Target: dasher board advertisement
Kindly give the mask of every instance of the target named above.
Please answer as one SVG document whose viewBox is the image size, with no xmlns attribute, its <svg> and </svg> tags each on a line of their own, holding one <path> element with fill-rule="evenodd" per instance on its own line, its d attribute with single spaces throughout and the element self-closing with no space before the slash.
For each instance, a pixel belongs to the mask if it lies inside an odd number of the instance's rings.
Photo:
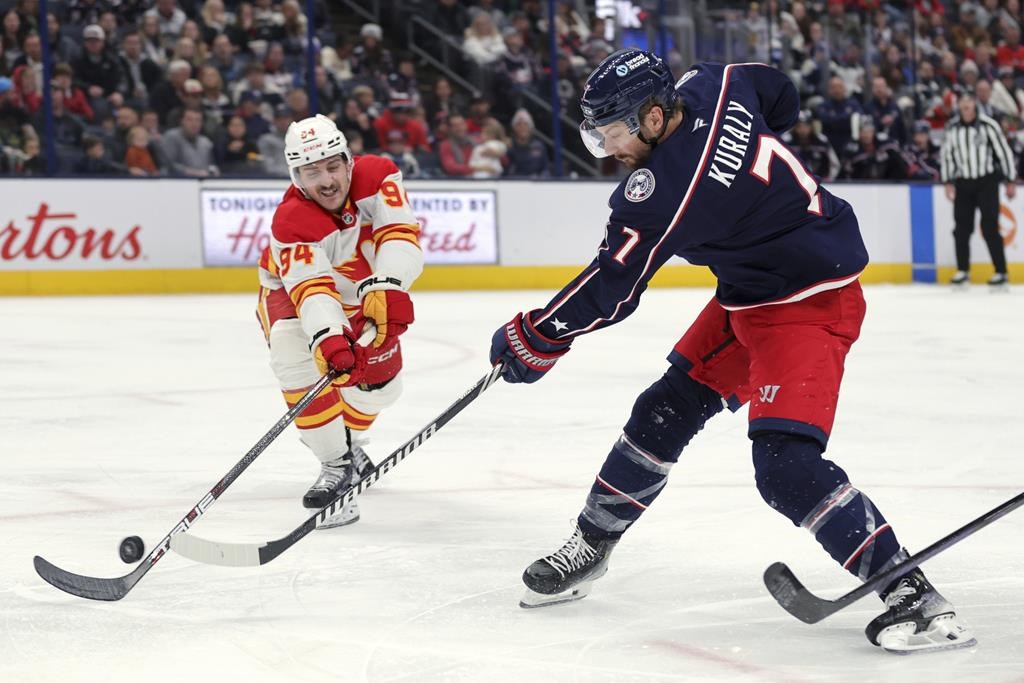
<svg viewBox="0 0 1024 683">
<path fill-rule="evenodd" d="M 427 264 L 494 264 L 498 262 L 496 191 L 408 190 L 408 199 L 421 228 L 420 243 Z M 203 188 L 200 193 L 204 261 L 207 266 L 236 266 L 256 264 L 264 248 L 269 245 L 273 215 L 283 196 L 280 190 Z"/>
<path fill-rule="evenodd" d="M 199 233 L 195 224 L 198 209 L 195 182 L 169 180 L 126 182 L 79 180 L 19 181 L 17 187 L 9 186 L 0 205 L 0 271 L 95 270 L 197 268 L 202 265 Z"/>
</svg>

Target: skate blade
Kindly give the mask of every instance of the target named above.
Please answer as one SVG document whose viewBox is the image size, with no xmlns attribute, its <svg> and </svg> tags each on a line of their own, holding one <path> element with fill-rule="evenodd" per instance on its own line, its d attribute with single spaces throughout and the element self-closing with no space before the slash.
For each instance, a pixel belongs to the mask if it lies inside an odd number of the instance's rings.
<svg viewBox="0 0 1024 683">
<path fill-rule="evenodd" d="M 989 292 L 992 294 L 998 294 L 1009 293 L 1010 290 L 1008 285 L 989 285 Z"/>
<path fill-rule="evenodd" d="M 930 623 L 926 630 L 918 632 L 916 623 L 910 622 L 891 626 L 883 630 L 877 637 L 881 648 L 887 652 L 900 655 L 951 650 L 976 646 L 977 642 L 967 627 L 960 623 L 954 614 L 936 616 Z"/>
<path fill-rule="evenodd" d="M 544 594 L 533 591 L 527 588 L 519 604 L 520 608 L 531 609 L 576 601 L 585 597 L 589 594 L 593 581 L 580 583 L 571 590 L 556 594 Z"/>
<path fill-rule="evenodd" d="M 323 530 L 346 526 L 356 523 L 360 518 L 359 513 L 354 516 L 346 517 L 337 514 L 328 518 L 322 523 L 317 526 L 315 530 Z"/>
</svg>

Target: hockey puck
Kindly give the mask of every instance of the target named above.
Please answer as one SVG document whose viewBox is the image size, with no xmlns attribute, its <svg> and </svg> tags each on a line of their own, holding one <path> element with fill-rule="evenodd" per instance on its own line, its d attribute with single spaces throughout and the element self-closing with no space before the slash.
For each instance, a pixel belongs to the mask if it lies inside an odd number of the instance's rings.
<svg viewBox="0 0 1024 683">
<path fill-rule="evenodd" d="M 121 541 L 119 548 L 119 554 L 120 558 L 124 563 L 131 564 L 139 561 L 142 557 L 145 551 L 145 546 L 143 540 L 137 536 L 129 536 Z"/>
</svg>

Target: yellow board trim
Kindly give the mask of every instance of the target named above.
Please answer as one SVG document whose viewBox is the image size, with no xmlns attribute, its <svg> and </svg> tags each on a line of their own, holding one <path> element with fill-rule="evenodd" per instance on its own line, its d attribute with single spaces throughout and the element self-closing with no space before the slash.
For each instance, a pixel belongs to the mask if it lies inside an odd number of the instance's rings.
<svg viewBox="0 0 1024 683">
<path fill-rule="evenodd" d="M 259 290 L 257 270 L 254 266 L 243 268 L 174 269 L 99 271 L 36 271 L 0 272 L 0 296 L 54 295 L 168 294 L 250 292 L 255 295 Z M 447 290 L 488 290 L 533 289 L 558 290 L 582 271 L 582 266 L 428 266 L 414 285 L 414 291 Z M 707 268 L 685 265 L 663 266 L 650 283 L 650 287 L 713 287 L 716 279 Z M 908 283 L 913 280 L 910 264 L 870 264 L 860 280 L 865 283 Z M 1010 269 L 1011 281 L 1024 280 L 1024 264 L 1013 264 Z"/>
</svg>

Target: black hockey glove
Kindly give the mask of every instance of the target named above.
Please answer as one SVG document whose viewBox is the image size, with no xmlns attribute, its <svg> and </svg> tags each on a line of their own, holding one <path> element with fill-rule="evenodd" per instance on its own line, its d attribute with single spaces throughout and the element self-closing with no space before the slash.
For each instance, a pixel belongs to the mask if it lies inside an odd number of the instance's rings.
<svg viewBox="0 0 1024 683">
<path fill-rule="evenodd" d="M 571 342 L 560 342 L 546 338 L 537 331 L 530 319 L 533 312 L 525 314 L 519 313 L 508 323 L 497 330 L 493 336 L 489 359 L 494 364 L 501 360 L 505 363 L 502 375 L 508 383 L 532 383 L 538 380 L 549 370 L 561 356 L 568 352 Z"/>
</svg>

